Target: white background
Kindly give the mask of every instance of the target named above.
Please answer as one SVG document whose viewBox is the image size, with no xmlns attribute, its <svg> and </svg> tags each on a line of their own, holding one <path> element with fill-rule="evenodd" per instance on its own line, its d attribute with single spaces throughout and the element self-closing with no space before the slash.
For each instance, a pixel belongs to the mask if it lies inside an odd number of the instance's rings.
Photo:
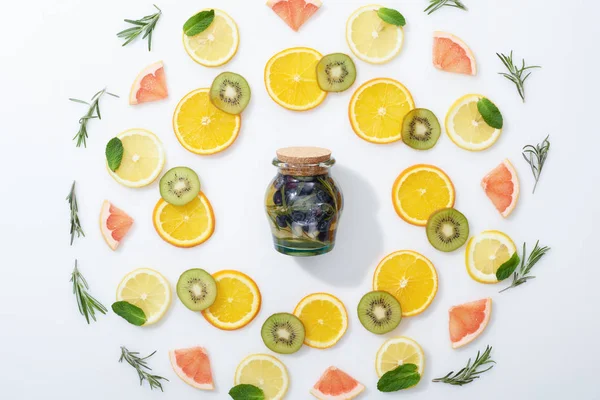
<svg viewBox="0 0 600 400">
<path fill-rule="evenodd" d="M 121 20 L 153 13 L 152 1 L 117 1 L 31 0 L 5 4 L 0 28 L 2 81 L 0 146 L 2 163 L 0 313 L 0 397 L 7 399 L 68 399 L 227 398 L 237 363 L 248 354 L 267 351 L 260 338 L 260 325 L 272 312 L 291 311 L 304 295 L 318 291 L 331 292 L 343 300 L 349 311 L 350 329 L 336 347 L 322 351 L 306 348 L 291 356 L 280 356 L 291 376 L 289 399 L 309 399 L 308 390 L 330 364 L 342 368 L 368 387 L 362 398 L 451 399 L 479 398 L 498 399 L 598 399 L 599 270 L 597 258 L 599 174 L 597 168 L 598 136 L 597 20 L 600 7 L 596 2 L 577 0 L 465 0 L 470 12 L 446 8 L 427 17 L 424 0 L 386 2 L 407 16 L 406 39 L 401 55 L 386 65 L 374 66 L 357 60 L 358 76 L 355 88 L 341 94 L 331 94 L 319 108 L 300 114 L 282 109 L 269 98 L 263 84 L 264 63 L 276 52 L 291 46 L 311 46 L 323 53 L 350 52 L 345 40 L 345 20 L 363 1 L 330 1 L 296 34 L 259 0 L 158 1 L 164 13 L 156 28 L 152 52 L 139 40 L 124 48 L 114 34 L 128 26 Z M 423 229 L 405 224 L 393 210 L 389 192 L 396 175 L 415 163 L 433 163 L 448 172 L 457 190 L 456 207 L 468 216 L 473 235 L 485 229 L 502 229 L 518 243 L 539 241 L 553 250 L 533 269 L 538 278 L 516 289 L 498 295 L 504 285 L 486 286 L 471 280 L 464 269 L 464 249 L 445 255 L 429 246 Z M 263 294 L 263 308 L 254 322 L 238 332 L 220 332 L 174 298 L 167 316 L 157 325 L 138 329 L 111 313 L 89 326 L 78 312 L 69 281 L 75 257 L 95 296 L 108 306 L 114 301 L 117 284 L 126 273 L 138 267 L 156 268 L 174 284 L 182 270 L 197 266 L 213 272 L 231 267 L 255 278 Z M 503 112 L 506 127 L 499 141 L 488 151 L 473 154 L 455 146 L 444 133 L 434 150 L 419 153 L 402 144 L 372 145 L 356 137 L 348 123 L 347 108 L 352 92 L 359 84 L 374 77 L 393 77 L 409 87 L 418 106 L 432 109 L 441 120 L 456 98 L 473 91 L 490 97 Z M 263 191 L 276 170 L 269 164 L 277 148 L 289 145 L 316 145 L 331 148 L 338 161 L 332 172 L 344 190 L 346 205 L 335 251 L 317 258 L 293 259 L 274 252 L 263 207 Z M 192 249 L 178 249 L 162 241 L 152 227 L 151 212 L 160 195 L 156 183 L 140 190 L 121 187 L 105 172 L 104 145 L 115 134 L 134 126 L 153 130 L 165 144 L 168 168 L 182 164 L 195 168 L 215 209 L 217 228 L 209 242 Z M 373 270 L 386 253 L 411 248 L 431 258 L 441 279 L 437 297 L 425 314 L 404 320 L 396 331 L 381 338 L 364 330 L 354 311 L 360 296 L 370 290 Z M 188 152 L 177 141 L 171 129 L 172 110 L 182 96 L 197 87 L 207 87 L 218 73 L 229 69 L 244 75 L 252 87 L 252 101 L 243 114 L 242 132 L 234 145 L 222 154 L 203 158 Z M 195 64 L 181 45 L 181 24 L 200 8 L 215 6 L 227 11 L 238 23 L 242 42 L 235 58 L 224 67 L 211 69 Z M 418 387 L 394 396 L 377 393 L 374 357 L 384 338 L 404 334 L 417 340 L 426 351 L 426 373 Z M 448 307 L 487 296 L 494 298 L 492 320 L 481 338 L 464 349 L 452 350 L 448 341 Z M 515 212 L 506 221 L 499 216 L 479 186 L 480 179 L 504 158 L 512 160 L 519 174 L 523 193 Z M 431 66 L 431 33 L 440 28 L 462 37 L 476 54 L 479 70 L 477 77 L 444 73 Z M 168 349 L 205 345 L 211 358 L 217 391 L 201 393 L 180 381 L 169 366 Z M 126 99 L 133 79 L 144 66 L 164 59 L 169 92 L 169 99 L 133 108 Z M 135 225 L 115 253 L 102 241 L 97 221 L 100 204 L 107 198 L 135 218 Z M 489 343 L 498 365 L 478 381 L 461 388 L 430 382 L 434 378 L 460 367 Z M 121 344 L 145 354 L 158 350 L 150 362 L 155 372 L 170 379 L 163 393 L 138 386 L 135 370 L 117 362 Z M 68 97 L 87 99 L 103 86 L 122 97 L 101 99 L 102 121 L 90 121 L 88 148 L 76 148 L 72 138 L 85 107 L 68 101 Z M 494 53 L 513 50 L 517 59 L 542 65 L 527 82 L 527 104 L 522 104 L 513 85 L 496 73 L 504 68 Z M 533 178 L 520 153 L 524 145 L 541 141 L 549 133 L 553 145 L 536 194 L 531 194 Z M 67 192 L 75 178 L 85 236 L 69 247 Z"/>
</svg>

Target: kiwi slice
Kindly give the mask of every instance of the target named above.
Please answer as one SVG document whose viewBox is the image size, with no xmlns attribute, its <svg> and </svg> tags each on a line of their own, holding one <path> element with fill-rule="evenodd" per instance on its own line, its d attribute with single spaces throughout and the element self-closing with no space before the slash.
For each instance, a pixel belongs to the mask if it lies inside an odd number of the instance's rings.
<svg viewBox="0 0 600 400">
<path fill-rule="evenodd" d="M 190 269 L 181 274 L 176 286 L 177 294 L 182 303 L 189 309 L 193 311 L 201 311 L 211 306 L 215 301 L 217 294 L 217 286 L 213 277 L 205 270 L 196 268 L 197 269 Z"/>
<path fill-rule="evenodd" d="M 284 354 L 291 354 L 297 352 L 301 347 L 304 341 L 305 335 L 305 329 L 301 320 L 294 315 L 289 313 L 276 313 L 267 318 L 261 329 L 261 336 L 266 346 L 271 350 L 277 353 Z"/>
<path fill-rule="evenodd" d="M 399 324 L 402 318 L 402 312 L 400 304 L 394 296 L 384 291 L 373 291 L 364 295 L 360 301 L 357 308 L 359 320 L 364 327 L 369 331 L 376 334 L 382 334 L 387 333 L 395 329 Z"/>
<path fill-rule="evenodd" d="M 166 172 L 164 176 L 160 180 L 159 185 L 161 197 L 169 203 L 178 206 L 183 206 L 196 198 L 200 190 L 200 182 L 197 174 L 191 168 L 181 167 L 175 167 Z"/>
<path fill-rule="evenodd" d="M 317 80 L 321 89 L 328 92 L 340 92 L 346 90 L 355 82 L 356 76 L 356 68 L 354 62 L 348 55 L 341 53 L 335 53 L 324 56 L 317 65 Z"/>
<path fill-rule="evenodd" d="M 441 133 L 441 129 L 439 121 L 433 112 L 427 109 L 421 108 L 417 108 L 410 111 L 404 118 L 402 126 L 402 138 L 404 142 L 413 149 L 422 150 L 430 149 L 436 145 Z"/>
<path fill-rule="evenodd" d="M 450 252 L 459 248 L 467 241 L 469 234 L 469 226 L 467 218 L 460 212 L 453 208 L 446 208 L 434 212 L 429 218 L 426 227 L 427 238 L 433 247 L 441 251 Z"/>
<path fill-rule="evenodd" d="M 245 78 L 238 74 L 230 72 L 223 72 L 216 77 L 213 82 L 210 91 L 210 100 L 216 107 L 225 112 L 231 114 L 239 114 L 245 109 L 249 102 L 251 97 L 251 92 L 250 87 Z"/>
</svg>

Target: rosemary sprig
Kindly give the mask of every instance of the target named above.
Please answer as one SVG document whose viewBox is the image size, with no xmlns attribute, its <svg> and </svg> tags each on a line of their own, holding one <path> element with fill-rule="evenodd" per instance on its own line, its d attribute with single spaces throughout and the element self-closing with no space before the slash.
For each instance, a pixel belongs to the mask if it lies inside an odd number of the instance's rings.
<svg viewBox="0 0 600 400">
<path fill-rule="evenodd" d="M 143 33 L 142 39 L 148 38 L 148 50 L 151 51 L 152 35 L 157 22 L 162 14 L 162 10 L 155 5 L 153 5 L 158 11 L 157 13 L 145 16 L 138 20 L 125 19 L 124 21 L 135 26 L 126 29 L 117 33 L 117 36 L 125 40 L 122 46 L 125 46 L 134 40 L 138 36 Z"/>
<path fill-rule="evenodd" d="M 145 357 L 139 357 L 139 352 L 130 352 L 125 346 L 121 346 L 121 354 L 119 361 L 120 363 L 124 360 L 130 365 L 136 369 L 140 382 L 140 387 L 145 379 L 147 380 L 151 389 L 158 388 L 163 391 L 161 380 L 169 381 L 168 379 L 160 376 L 150 374 L 148 371 L 152 370 L 147 364 L 146 360 L 154 355 L 157 352 L 155 351 Z"/>
<path fill-rule="evenodd" d="M 76 146 L 80 147 L 82 143 L 85 148 L 86 146 L 86 140 L 88 137 L 87 126 L 88 120 L 96 118 L 101 119 L 101 117 L 99 105 L 99 101 L 103 94 L 107 94 L 118 98 L 119 96 L 106 91 L 106 87 L 93 96 L 90 103 L 79 99 L 69 98 L 69 100 L 75 102 L 85 104 L 89 106 L 87 113 L 79 119 L 79 123 L 80 127 L 78 133 L 72 138 L 77 140 Z"/>
<path fill-rule="evenodd" d="M 531 71 L 524 76 L 523 75 L 526 71 L 530 69 L 541 68 L 541 66 L 526 66 L 523 58 L 520 68 L 513 63 L 513 53 L 512 49 L 508 56 L 504 54 L 500 53 L 496 53 L 509 72 L 510 73 L 499 72 L 499 74 L 505 77 L 516 85 L 519 94 L 523 102 L 525 102 L 525 91 L 524 84 L 527 78 L 531 75 Z"/>
<path fill-rule="evenodd" d="M 74 239 L 76 233 L 78 237 L 85 236 L 84 232 L 81 227 L 78 215 L 78 207 L 76 195 L 75 190 L 75 186 L 76 182 L 73 181 L 69 194 L 66 198 L 69 204 L 70 210 L 70 231 L 71 239 L 70 243 L 72 246 Z"/>
<path fill-rule="evenodd" d="M 424 11 L 429 15 L 441 8 L 445 6 L 453 7 L 461 9 L 467 11 L 466 6 L 459 0 L 430 0 L 430 4 Z"/>
<path fill-rule="evenodd" d="M 532 145 L 528 145 L 524 146 L 522 154 L 524 158 L 530 166 L 535 179 L 535 185 L 534 183 L 533 194 L 535 192 L 539 179 L 541 173 L 545 162 L 547 158 L 550 147 L 549 134 L 542 142 L 534 146 Z"/>
<path fill-rule="evenodd" d="M 530 279 L 534 279 L 535 276 L 529 275 L 530 271 L 535 264 L 551 249 L 547 246 L 541 247 L 539 245 L 539 239 L 535 245 L 533 250 L 527 259 L 526 256 L 526 243 L 523 244 L 523 249 L 520 268 L 513 273 L 513 281 L 511 285 L 500 291 L 501 293 L 507 290 L 518 286 L 526 282 Z"/>
<path fill-rule="evenodd" d="M 452 371 L 445 376 L 437 379 L 433 379 L 433 382 L 438 382 L 460 386 L 470 383 L 474 380 L 479 378 L 481 374 L 492 369 L 495 365 L 490 365 L 487 369 L 478 370 L 479 368 L 489 364 L 495 364 L 495 361 L 491 360 L 490 354 L 492 350 L 492 347 L 488 345 L 482 354 L 478 351 L 475 361 L 471 364 L 471 359 L 469 358 L 466 366 L 456 373 Z"/>
<path fill-rule="evenodd" d="M 75 295 L 80 313 L 85 317 L 88 324 L 90 323 L 90 317 L 96 322 L 95 311 L 106 314 L 107 310 L 102 304 L 88 293 L 89 285 L 78 269 L 77 264 L 77 260 L 75 260 L 75 266 L 71 276 L 70 282 L 73 282 L 73 292 Z"/>
</svg>

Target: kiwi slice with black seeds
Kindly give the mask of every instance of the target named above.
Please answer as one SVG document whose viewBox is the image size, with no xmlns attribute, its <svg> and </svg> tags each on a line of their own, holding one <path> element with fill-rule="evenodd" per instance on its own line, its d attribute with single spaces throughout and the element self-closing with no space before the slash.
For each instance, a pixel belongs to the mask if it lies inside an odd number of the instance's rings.
<svg viewBox="0 0 600 400">
<path fill-rule="evenodd" d="M 433 112 L 427 109 L 421 108 L 417 108 L 412 110 L 404 117 L 402 125 L 402 138 L 404 142 L 413 149 L 422 150 L 430 149 L 435 146 L 441 134 L 441 129 L 439 121 Z"/>
<path fill-rule="evenodd" d="M 432 213 L 428 220 L 426 227 L 427 238 L 433 247 L 441 251 L 448 252 L 454 251 L 464 245 L 468 238 L 469 234 L 469 226 L 467 218 L 460 212 L 453 208 L 445 208 Z"/>
<path fill-rule="evenodd" d="M 317 80 L 321 89 L 328 92 L 340 92 L 348 89 L 355 82 L 356 76 L 356 68 L 354 62 L 348 55 L 341 53 L 335 53 L 324 56 L 317 65 Z"/>
<path fill-rule="evenodd" d="M 261 336 L 266 346 L 271 350 L 277 353 L 284 354 L 291 354 L 297 352 L 301 347 L 304 341 L 305 335 L 305 328 L 301 320 L 294 315 L 289 313 L 276 313 L 267 318 L 261 329 Z"/>
<path fill-rule="evenodd" d="M 216 77 L 213 82 L 210 91 L 210 101 L 219 109 L 230 114 L 240 114 L 246 107 L 249 103 L 251 96 L 251 91 L 248 82 L 241 75 L 231 72 L 223 72 Z"/>
<path fill-rule="evenodd" d="M 402 312 L 400 304 L 396 298 L 388 292 L 380 291 L 373 291 L 364 295 L 360 301 L 357 308 L 359 320 L 364 327 L 369 331 L 376 334 L 382 334 L 387 333 L 395 329 L 399 324 L 402 318 Z"/>
<path fill-rule="evenodd" d="M 217 286 L 215 280 L 209 273 L 202 269 L 197 268 L 185 271 L 180 277 L 177 283 L 176 288 L 177 294 L 182 303 L 189 309 L 193 311 L 201 311 L 211 306 L 215 301 L 217 294 Z"/>
<path fill-rule="evenodd" d="M 191 169 L 187 167 L 174 167 L 165 173 L 165 174 L 160 180 L 159 185 L 161 197 L 169 203 L 178 206 L 182 206 L 195 199 L 200 191 L 200 181 L 197 174 Z"/>
</svg>

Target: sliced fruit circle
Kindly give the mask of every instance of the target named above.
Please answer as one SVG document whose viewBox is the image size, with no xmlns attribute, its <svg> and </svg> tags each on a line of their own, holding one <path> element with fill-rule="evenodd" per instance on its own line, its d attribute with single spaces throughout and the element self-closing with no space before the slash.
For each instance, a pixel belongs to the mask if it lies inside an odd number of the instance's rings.
<svg viewBox="0 0 600 400">
<path fill-rule="evenodd" d="M 187 53 L 193 60 L 202 65 L 209 67 L 215 67 L 220 66 L 230 61 L 236 53 L 239 45 L 239 35 L 237 25 L 233 19 L 226 13 L 214 8 L 215 16 L 213 21 L 205 31 L 193 36 L 188 36 L 183 32 L 183 41 L 184 47 Z M 209 11 L 207 9 L 200 11 Z"/>
<path fill-rule="evenodd" d="M 100 227 L 103 238 L 112 250 L 115 250 L 128 232 L 132 225 L 134 220 L 122 210 L 115 206 L 107 200 L 104 200 L 100 214 Z"/>
<path fill-rule="evenodd" d="M 169 351 L 169 357 L 173 368 L 176 374 L 185 382 L 193 387 L 203 390 L 214 390 L 213 380 L 210 361 L 207 353 L 205 349 L 201 347 L 191 347 L 193 348 L 179 349 Z"/>
<path fill-rule="evenodd" d="M 411 93 L 406 87 L 396 80 L 388 78 L 377 78 L 366 82 L 357 89 L 350 100 L 349 109 L 349 117 L 352 128 L 359 137 L 372 143 L 385 144 L 397 141 L 402 139 L 402 123 L 404 118 L 415 106 Z"/>
<path fill-rule="evenodd" d="M 301 47 L 297 47 L 284 50 L 274 55 L 267 63 L 265 67 L 264 78 L 267 91 L 270 97 L 278 104 L 285 108 L 295 111 L 305 111 L 314 108 L 322 103 L 328 94 L 318 86 L 316 67 L 323 55 L 313 49 Z"/>
<path fill-rule="evenodd" d="M 129 100 L 130 106 L 163 99 L 168 96 L 168 90 L 166 85 L 166 81 L 163 62 L 159 61 L 148 66 L 138 74 L 131 88 L 130 93 Z"/>
<path fill-rule="evenodd" d="M 321 0 L 268 0 L 266 4 L 294 31 L 298 31 L 301 26 L 319 9 L 322 4 Z"/>
<path fill-rule="evenodd" d="M 503 162 L 487 174 L 483 179 L 481 185 L 487 196 L 501 215 L 506 218 L 510 215 L 516 206 L 519 195 L 520 189 L 518 177 L 515 169 L 507 158 Z"/>
<path fill-rule="evenodd" d="M 404 32 L 402 27 L 393 25 L 385 22 L 379 17 L 377 11 L 382 6 L 376 5 L 369 5 L 360 8 L 353 13 L 346 22 L 346 39 L 349 46 L 353 53 L 360 59 L 368 63 L 379 64 L 385 63 L 391 60 L 401 51 L 404 39 Z"/>
<path fill-rule="evenodd" d="M 207 197 L 201 191 L 196 198 L 190 202 L 182 206 L 176 206 L 169 203 L 161 198 L 157 203 L 153 212 L 153 222 L 155 229 L 161 238 L 172 245 L 179 247 L 191 247 L 199 245 L 209 239 L 213 234 L 215 227 L 215 219 L 212 207 Z"/>
<path fill-rule="evenodd" d="M 313 293 L 303 298 L 298 304 L 293 312 L 303 323 L 306 331 L 304 343 L 310 347 L 322 349 L 331 347 L 337 343 L 346 332 L 348 325 L 348 317 L 346 309 L 344 305 L 339 299 L 332 295 L 327 293 Z"/>
<path fill-rule="evenodd" d="M 310 393 L 317 398 L 321 400 L 349 400 L 353 399 L 363 392 L 365 388 L 361 383 L 343 371 L 331 365 L 323 374 L 317 383 L 311 388 Z"/>
<path fill-rule="evenodd" d="M 400 303 L 403 317 L 413 316 L 421 313 L 429 306 L 435 297 L 438 287 L 438 278 L 436 270 L 430 260 L 415 251 L 401 250 L 390 254 L 381 261 L 374 272 L 373 281 L 373 290 L 381 290 L 392 294 Z"/>
<path fill-rule="evenodd" d="M 472 75 L 476 75 L 477 69 L 474 54 L 466 44 L 462 40 L 455 36 L 446 32 L 434 31 L 433 56 L 433 65 L 437 68 L 444 71 Z"/>
<path fill-rule="evenodd" d="M 284 398 L 289 386 L 289 378 L 287 370 L 283 363 L 275 357 L 265 354 L 252 354 L 241 361 L 235 372 L 234 381 L 234 385 L 245 384 L 250 384 L 258 387 L 263 390 L 265 396 L 265 400 L 279 400 Z"/>
<path fill-rule="evenodd" d="M 118 285 L 116 297 L 117 301 L 126 301 L 141 308 L 145 313 L 147 320 L 144 325 L 149 325 L 155 323 L 161 319 L 168 309 L 171 302 L 171 289 L 168 281 L 158 272 L 152 269 L 146 268 L 141 268 L 131 272 L 124 277 Z"/>
<path fill-rule="evenodd" d="M 516 246 L 510 237 L 500 231 L 494 230 L 488 230 L 474 236 L 468 241 L 465 254 L 467 271 L 471 277 L 478 282 L 492 284 L 498 282 L 496 272 L 504 262 L 508 261 L 512 255 L 516 252 Z"/>
<path fill-rule="evenodd" d="M 201 88 L 192 91 L 182 98 L 176 107 L 173 117 L 173 129 L 178 140 L 184 148 L 194 153 L 202 155 L 209 155 L 217 153 L 226 149 L 237 139 L 241 126 L 241 116 L 226 113 L 214 106 L 210 100 L 209 88 Z"/>
<path fill-rule="evenodd" d="M 419 373 L 422 377 L 425 364 L 425 355 L 420 345 L 412 339 L 407 337 L 396 337 L 386 340 L 377 352 L 375 365 L 377 374 L 380 377 L 387 372 L 392 370 L 403 364 L 416 364 Z"/>
<path fill-rule="evenodd" d="M 452 347 L 456 349 L 465 345 L 471 342 L 475 339 L 484 331 L 488 324 L 491 315 L 492 307 L 492 298 L 483 299 L 451 307 L 449 311 L 449 331 Z"/>
<path fill-rule="evenodd" d="M 261 294 L 255 282 L 248 276 L 241 272 L 233 270 L 223 270 L 212 275 L 217 284 L 217 296 L 213 305 L 202 311 L 204 318 L 215 327 L 225 330 L 234 330 L 239 329 L 245 326 L 253 320 L 259 312 L 261 305 Z"/>
<path fill-rule="evenodd" d="M 408 223 L 419 226 L 426 226 L 429 218 L 435 211 L 445 208 L 453 207 L 455 199 L 455 191 L 453 183 L 447 175 L 440 169 L 432 165 L 418 164 L 406 169 L 398 176 L 393 185 L 392 192 L 392 201 L 397 214 Z"/>
<path fill-rule="evenodd" d="M 450 108 L 446 116 L 445 123 L 446 132 L 452 141 L 458 146 L 464 149 L 472 151 L 479 151 L 487 149 L 495 143 L 502 133 L 502 129 L 497 129 L 490 126 L 485 122 L 478 110 L 477 105 L 478 101 L 485 96 L 477 94 L 468 94 L 458 99 Z"/>
<path fill-rule="evenodd" d="M 115 172 L 109 169 L 107 163 L 107 169 L 109 173 L 116 181 L 125 186 L 130 187 L 142 187 L 150 184 L 156 179 L 162 170 L 165 162 L 165 156 L 163 147 L 161 142 L 156 135 L 146 129 L 134 128 L 123 132 L 115 136 L 121 140 L 123 147 L 123 154 L 121 163 Z"/>
</svg>

